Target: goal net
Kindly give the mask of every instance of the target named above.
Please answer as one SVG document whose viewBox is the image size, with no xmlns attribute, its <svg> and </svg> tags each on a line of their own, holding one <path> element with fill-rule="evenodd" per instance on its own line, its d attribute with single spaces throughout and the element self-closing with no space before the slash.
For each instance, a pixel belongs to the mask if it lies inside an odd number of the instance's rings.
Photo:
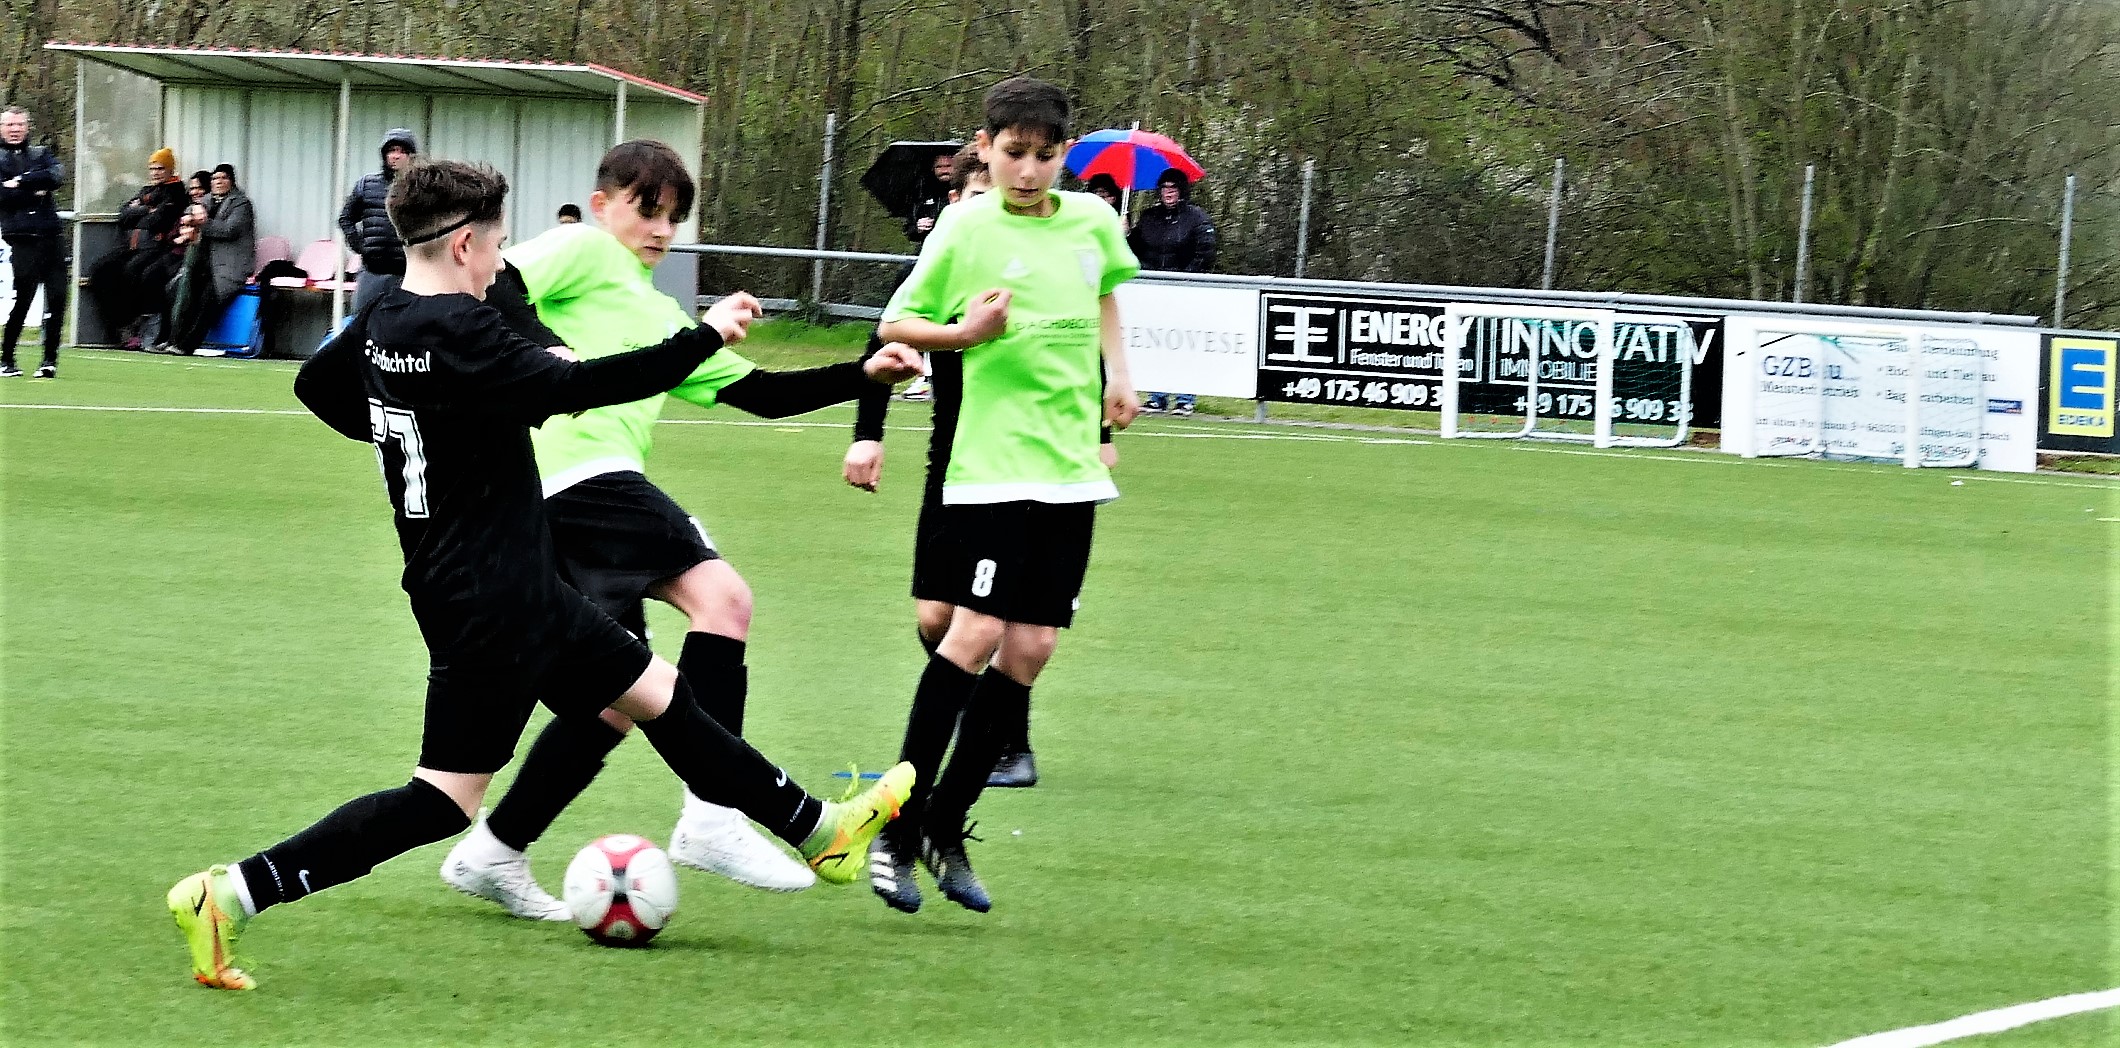
<svg viewBox="0 0 2120 1048">
<path fill-rule="evenodd" d="M 1444 438 L 1525 438 L 1583 441 L 1599 446 L 1677 446 L 1687 439 L 1690 423 L 1695 338 L 1691 327 L 1678 318 L 1628 315 L 1609 310 L 1459 303 L 1447 306 L 1440 412 Z"/>
<path fill-rule="evenodd" d="M 1759 455 L 1898 462 L 1908 467 L 1973 467 L 1979 462 L 1983 419 L 1983 365 L 1981 348 L 1969 339 L 1905 330 L 1853 333 L 1760 331 L 1754 417 L 1760 433 Z"/>
</svg>

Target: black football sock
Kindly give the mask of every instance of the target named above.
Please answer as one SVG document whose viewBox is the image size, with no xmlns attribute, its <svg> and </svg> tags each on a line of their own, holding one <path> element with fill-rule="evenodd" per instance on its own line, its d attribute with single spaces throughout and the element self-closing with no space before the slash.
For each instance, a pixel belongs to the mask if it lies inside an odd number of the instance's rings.
<svg viewBox="0 0 2120 1048">
<path fill-rule="evenodd" d="M 737 809 L 788 843 L 799 846 L 820 821 L 824 807 L 777 767 L 701 709 L 681 674 L 668 708 L 654 720 L 637 722 L 641 732 L 699 800 Z"/>
<path fill-rule="evenodd" d="M 952 832 L 962 827 L 971 807 L 976 803 L 994 768 L 1002 748 L 1002 721 L 1011 709 L 1028 702 L 1029 688 L 991 667 L 978 677 L 968 703 L 949 764 L 938 780 L 921 821 L 930 834 Z"/>
<path fill-rule="evenodd" d="M 958 734 L 958 722 L 980 676 L 969 673 L 938 653 L 931 656 L 918 684 L 909 717 L 899 760 L 914 764 L 916 779 L 899 820 L 907 826 L 914 824 L 941 772 L 943 760 L 953 735 Z"/>
<path fill-rule="evenodd" d="M 624 734 L 599 718 L 571 721 L 555 717 L 546 725 L 532 745 L 512 785 L 487 817 L 487 827 L 501 843 L 523 852 L 543 834 L 570 803 L 584 791 L 601 770 L 608 755 L 624 738 Z"/>
<path fill-rule="evenodd" d="M 347 803 L 298 834 L 237 864 L 258 912 L 367 875 L 377 864 L 418 847 L 443 840 L 464 830 L 471 823 L 456 803 L 432 783 L 415 778 L 404 786 L 360 797 Z"/>
<path fill-rule="evenodd" d="M 686 634 L 677 668 L 692 689 L 695 699 L 707 714 L 736 736 L 742 737 L 747 696 L 748 676 L 745 661 L 746 642 L 719 634 L 695 631 Z"/>
<path fill-rule="evenodd" d="M 1020 686 L 1020 692 L 1010 691 L 1004 696 L 996 696 L 995 722 L 1000 752 L 1009 754 L 1030 752 L 1029 732 L 1030 722 L 1030 686 Z M 999 674 L 990 670 L 988 674 Z"/>
</svg>

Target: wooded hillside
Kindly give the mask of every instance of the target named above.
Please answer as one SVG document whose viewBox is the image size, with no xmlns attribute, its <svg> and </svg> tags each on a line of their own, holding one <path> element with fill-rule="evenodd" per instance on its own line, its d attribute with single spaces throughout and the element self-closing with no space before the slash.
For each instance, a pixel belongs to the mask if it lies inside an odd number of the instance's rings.
<svg viewBox="0 0 2120 1048">
<path fill-rule="evenodd" d="M 1126 0 L 757 0 L 747 3 L 620 0 L 584 6 L 547 0 L 329 0 L 308 6 L 240 0 L 6 0 L 4 96 L 32 107 L 43 135 L 71 135 L 74 61 L 42 50 L 47 39 L 594 61 L 710 95 L 701 237 L 718 241 L 806 246 L 812 237 L 824 113 L 841 114 L 833 246 L 897 251 L 905 240 L 855 184 L 863 165 L 889 140 L 964 135 L 976 125 L 980 92 L 1002 75 L 1024 71 L 1063 83 L 1078 97 L 1081 130 L 1140 123 L 1184 142 L 1210 173 L 1197 198 L 1220 222 L 1224 272 L 1287 273 L 1293 268 L 1301 164 L 1317 161 L 1311 276 L 1536 287 L 1542 266 L 1547 188 L 1556 156 L 1568 163 L 1556 287 L 1776 299 L 1791 295 L 1803 167 L 1818 167 L 1809 292 L 1812 301 L 2050 314 L 2064 176 L 2079 175 L 2069 324 L 2120 327 L 2120 5 L 2107 0 L 1212 0 L 1190 4 Z M 835 275 L 839 292 L 871 291 L 869 276 Z"/>
</svg>

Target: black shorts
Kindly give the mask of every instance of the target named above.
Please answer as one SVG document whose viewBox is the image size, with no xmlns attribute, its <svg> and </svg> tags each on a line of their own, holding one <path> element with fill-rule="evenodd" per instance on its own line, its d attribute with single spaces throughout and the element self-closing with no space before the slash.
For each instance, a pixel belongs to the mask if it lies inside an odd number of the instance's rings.
<svg viewBox="0 0 2120 1048">
<path fill-rule="evenodd" d="M 1095 503 L 1011 502 L 975 505 L 923 505 L 916 533 L 915 569 L 912 592 L 916 599 L 942 601 L 1013 622 L 1066 628 L 1071 624 L 1088 565 L 1094 525 Z"/>
<path fill-rule="evenodd" d="M 719 556 L 702 525 L 639 472 L 623 471 L 596 476 L 573 485 L 545 499 L 546 514 L 564 579 L 634 634 L 646 635 L 641 603 L 651 586 Z"/>
<path fill-rule="evenodd" d="M 440 771 L 483 774 L 498 771 L 509 763 L 534 706 L 542 703 L 563 719 L 591 719 L 623 695 L 648 667 L 653 656 L 643 642 L 574 590 L 562 586 L 559 598 L 536 615 L 513 614 L 487 635 L 510 638 L 460 643 L 432 651 L 419 767 Z M 415 613 L 429 638 L 470 633 L 438 620 L 453 614 L 448 607 L 424 609 L 415 601 Z"/>
</svg>

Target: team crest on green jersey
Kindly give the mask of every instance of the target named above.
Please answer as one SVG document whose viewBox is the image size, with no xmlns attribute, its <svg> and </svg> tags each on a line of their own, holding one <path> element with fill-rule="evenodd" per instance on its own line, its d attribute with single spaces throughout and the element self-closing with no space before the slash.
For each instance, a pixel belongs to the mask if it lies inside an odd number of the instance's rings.
<svg viewBox="0 0 2120 1048">
<path fill-rule="evenodd" d="M 1085 284 L 1093 288 L 1100 288 L 1105 256 L 1098 250 L 1077 250 L 1076 253 L 1081 275 Z"/>
</svg>

